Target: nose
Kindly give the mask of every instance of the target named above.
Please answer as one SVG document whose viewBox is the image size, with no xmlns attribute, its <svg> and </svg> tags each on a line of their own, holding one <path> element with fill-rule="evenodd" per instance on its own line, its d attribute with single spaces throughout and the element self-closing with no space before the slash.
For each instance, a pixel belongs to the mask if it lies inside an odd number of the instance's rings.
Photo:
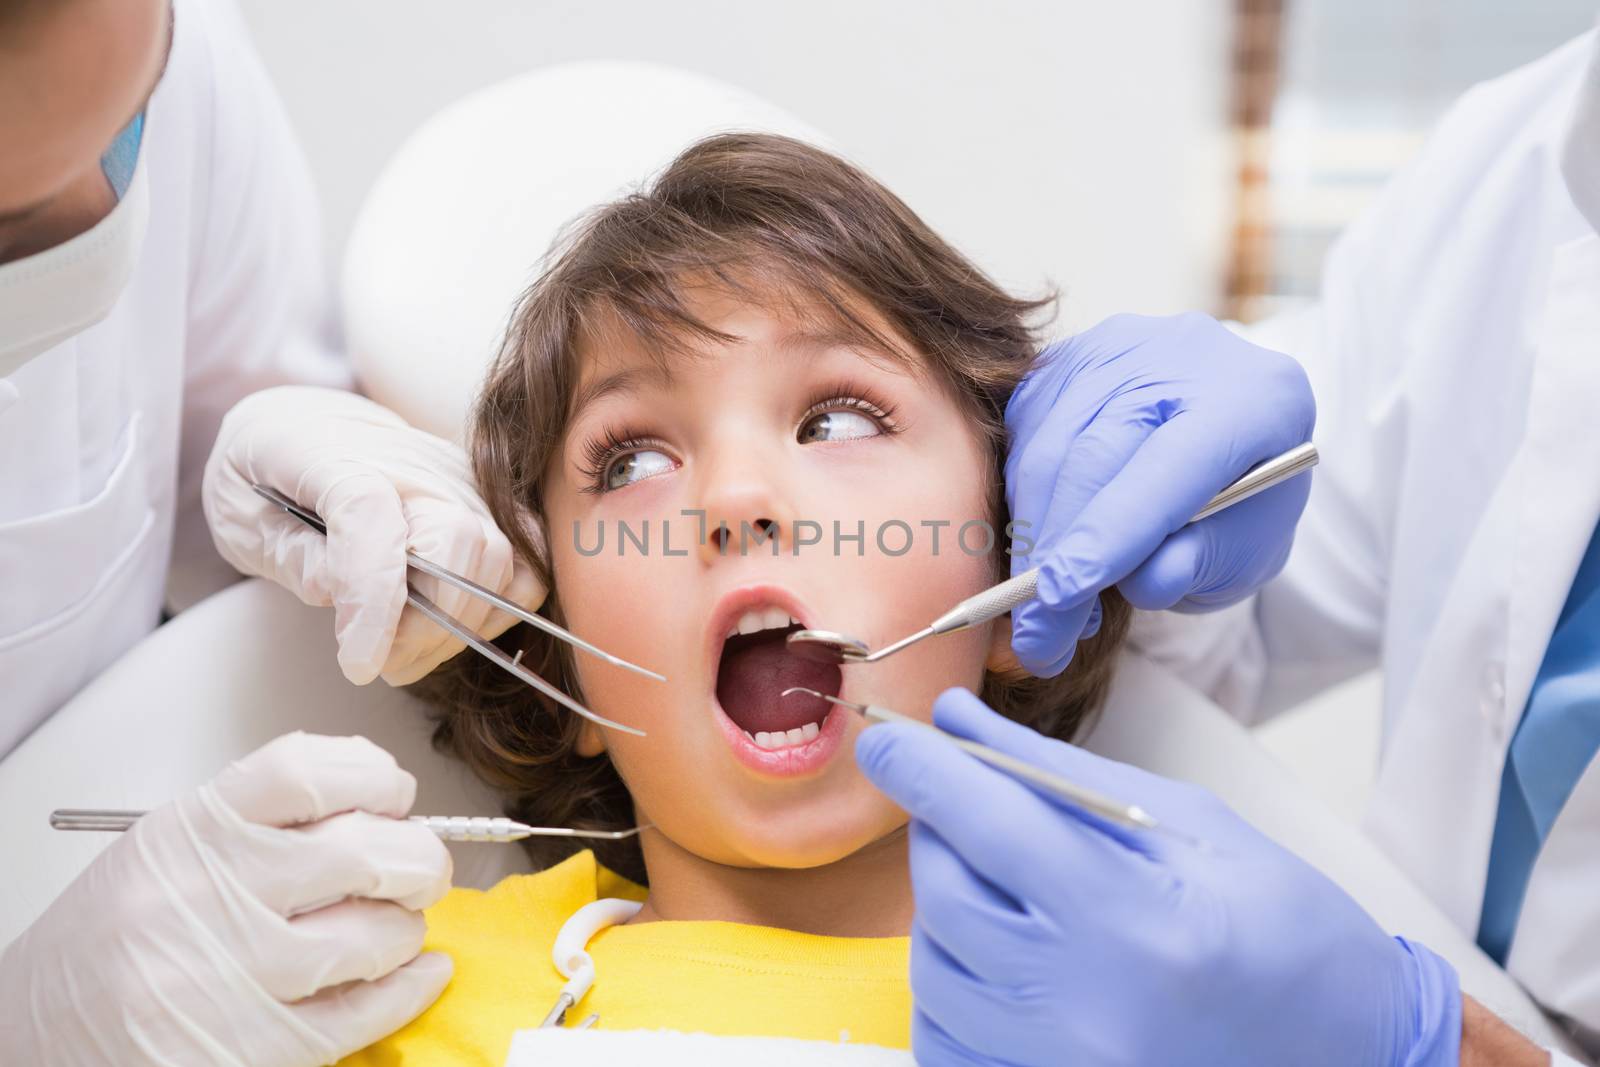
<svg viewBox="0 0 1600 1067">
<path fill-rule="evenodd" d="M 703 467 L 698 506 L 704 510 L 704 536 L 698 539 L 697 550 L 703 563 L 710 564 L 719 559 L 781 554 L 792 534 L 794 516 L 787 496 L 774 474 L 780 458 L 759 456 L 756 449 L 745 448 L 724 459 Z"/>
<path fill-rule="evenodd" d="M 708 560 L 715 556 L 726 556 L 730 554 L 748 555 L 752 550 L 762 548 L 773 553 L 775 545 L 781 551 L 777 541 L 779 526 L 775 520 L 764 517 L 737 523 L 726 520 L 708 520 L 703 557 Z"/>
</svg>

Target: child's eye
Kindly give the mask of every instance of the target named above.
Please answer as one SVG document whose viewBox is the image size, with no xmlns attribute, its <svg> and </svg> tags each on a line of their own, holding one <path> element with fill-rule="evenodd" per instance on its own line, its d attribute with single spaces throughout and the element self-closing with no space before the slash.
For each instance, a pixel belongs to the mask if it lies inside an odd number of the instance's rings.
<svg viewBox="0 0 1600 1067">
<path fill-rule="evenodd" d="M 799 439 L 802 443 L 859 439 L 878 435 L 881 431 L 871 418 L 859 413 L 850 411 L 822 412 L 807 419 L 800 428 Z"/>
<path fill-rule="evenodd" d="M 852 395 L 838 395 L 811 405 L 803 417 L 796 438 L 802 443 L 855 440 L 883 435 L 894 430 L 890 413 L 871 401 Z"/>
<path fill-rule="evenodd" d="M 677 464 L 659 442 L 651 439 L 608 433 L 603 438 L 591 441 L 584 446 L 584 455 L 580 466 L 585 482 L 584 491 L 596 493 L 610 492 L 673 470 Z"/>
<path fill-rule="evenodd" d="M 604 487 L 608 491 L 622 488 L 626 486 L 669 471 L 673 468 L 673 461 L 660 451 L 644 450 L 616 457 L 608 463 L 604 473 Z"/>
</svg>

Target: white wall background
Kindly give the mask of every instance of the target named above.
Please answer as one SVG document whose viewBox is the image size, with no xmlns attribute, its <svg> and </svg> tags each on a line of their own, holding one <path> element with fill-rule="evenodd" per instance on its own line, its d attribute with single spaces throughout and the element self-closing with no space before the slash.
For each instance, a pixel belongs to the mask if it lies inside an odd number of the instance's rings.
<svg viewBox="0 0 1600 1067">
<path fill-rule="evenodd" d="M 299 131 L 323 193 L 332 248 L 339 249 L 362 197 L 385 160 L 424 117 L 467 92 L 519 72 L 577 59 L 641 59 L 692 69 L 752 90 L 821 129 L 1007 285 L 1033 291 L 1050 279 L 1065 290 L 1061 329 L 1078 329 L 1117 309 L 1156 312 L 1215 306 L 1232 162 L 1225 133 L 1229 5 L 1223 0 L 1150 0 L 1136 4 L 1051 0 L 990 4 L 959 0 L 812 0 L 806 4 L 702 0 L 668 3 L 645 0 L 337 0 L 240 0 Z"/>
</svg>

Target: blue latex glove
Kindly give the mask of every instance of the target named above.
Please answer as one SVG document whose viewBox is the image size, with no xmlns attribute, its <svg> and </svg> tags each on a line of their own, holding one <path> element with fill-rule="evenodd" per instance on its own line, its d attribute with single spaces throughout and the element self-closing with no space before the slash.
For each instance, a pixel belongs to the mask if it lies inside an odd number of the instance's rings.
<svg viewBox="0 0 1600 1067">
<path fill-rule="evenodd" d="M 1136 608 L 1208 610 L 1241 600 L 1282 569 L 1309 492 L 1310 477 L 1296 478 L 1187 529 L 1181 529 L 1215 494 L 1254 466 L 1310 439 L 1316 410 L 1306 375 L 1290 357 L 1247 343 L 1204 314 L 1165 318 L 1120 315 L 1049 349 L 1009 401 L 1005 419 L 1011 443 L 1005 469 L 1007 502 L 1021 534 L 1038 542 L 1032 553 L 1013 557 L 1013 574 L 1041 566 L 1037 598 L 1013 613 L 1012 647 L 1021 665 L 1038 676 L 1054 676 L 1067 666 L 1079 641 L 1098 629 L 1097 593 L 1115 583 Z"/>
<path fill-rule="evenodd" d="M 941 694 L 933 712 L 938 725 L 1145 808 L 1165 824 L 1208 843 L 1200 848 L 1162 833 L 1118 829 L 1044 797 L 915 725 L 872 726 L 859 737 L 855 754 L 866 775 L 912 815 L 910 851 L 916 913 L 911 952 L 914 1053 L 921 1064 L 1222 1064 L 1456 1067 L 1463 1001 L 1454 969 L 1425 948 L 1388 935 L 1345 893 L 1313 868 L 1260 834 L 1209 793 L 1053 741 L 996 714 L 965 690 Z"/>
</svg>

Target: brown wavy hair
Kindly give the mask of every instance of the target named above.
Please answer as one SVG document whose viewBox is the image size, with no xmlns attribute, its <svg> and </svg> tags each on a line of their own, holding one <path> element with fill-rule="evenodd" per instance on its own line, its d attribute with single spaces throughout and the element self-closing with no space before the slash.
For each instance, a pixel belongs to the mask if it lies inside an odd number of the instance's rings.
<svg viewBox="0 0 1600 1067">
<path fill-rule="evenodd" d="M 813 322 L 905 362 L 949 391 L 992 456 L 987 489 L 996 528 L 1008 521 L 1003 488 L 1004 406 L 1039 352 L 1034 321 L 1054 300 L 1013 298 L 928 228 L 902 201 L 856 167 L 818 148 L 774 134 L 717 135 L 689 147 L 642 189 L 593 211 L 570 228 L 552 250 L 541 275 L 520 299 L 473 416 L 469 446 L 480 492 L 516 550 L 551 585 L 550 564 L 538 531 L 543 520 L 540 483 L 567 430 L 585 345 L 626 330 L 663 362 L 699 343 L 732 340 L 689 312 L 682 293 L 707 284 Z M 628 789 L 606 756 L 581 757 L 576 750 L 582 722 L 476 655 L 459 655 L 415 687 L 437 710 L 436 745 L 457 755 L 506 798 L 508 815 L 535 824 L 617 829 L 634 824 Z M 1068 669 L 1056 678 L 989 673 L 980 696 L 997 710 L 1052 737 L 1071 739 L 1103 700 L 1131 611 L 1115 591 L 1103 595 L 1101 630 L 1082 644 Z M 498 639 L 508 651 L 523 650 L 523 662 L 574 697 L 583 699 L 569 647 L 522 623 Z M 641 882 L 646 877 L 636 841 L 601 843 L 595 849 L 604 864 Z M 542 867 L 585 845 L 535 837 L 529 850 Z M 553 588 L 541 612 L 563 622 L 560 591 Z M 1008 557 L 995 551 L 995 576 L 1003 577 Z M 860 313 L 869 307 L 890 334 Z"/>
</svg>

